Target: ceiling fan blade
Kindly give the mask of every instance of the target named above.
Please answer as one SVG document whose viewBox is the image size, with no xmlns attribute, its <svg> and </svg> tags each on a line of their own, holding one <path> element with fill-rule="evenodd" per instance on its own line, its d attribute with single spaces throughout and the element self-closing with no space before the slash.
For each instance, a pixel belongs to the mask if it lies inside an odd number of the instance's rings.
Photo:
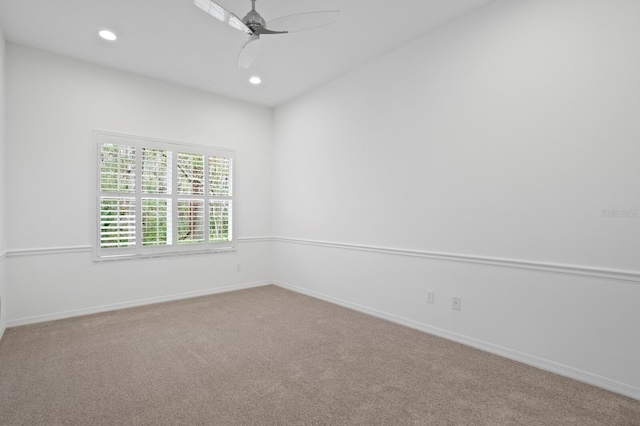
<svg viewBox="0 0 640 426">
<path fill-rule="evenodd" d="M 296 14 L 285 16 L 269 21 L 266 26 L 269 30 L 274 31 L 299 32 L 308 30 L 332 24 L 338 19 L 340 12 L 338 11 L 321 11 L 317 12 L 312 12 Z"/>
<path fill-rule="evenodd" d="M 230 26 L 247 34 L 252 35 L 253 33 L 242 21 L 242 20 L 232 13 L 228 11 L 218 4 L 211 0 L 194 0 L 194 5 L 206 12 L 210 15 L 219 20 L 230 25 Z"/>
<path fill-rule="evenodd" d="M 268 29 L 263 26 L 256 29 L 255 34 L 259 35 L 268 34 L 285 34 L 289 32 L 287 31 L 273 31 Z"/>
<path fill-rule="evenodd" d="M 256 57 L 258 53 L 260 45 L 260 35 L 253 35 L 244 43 L 238 56 L 238 66 L 242 68 L 248 68 L 252 63 Z"/>
</svg>

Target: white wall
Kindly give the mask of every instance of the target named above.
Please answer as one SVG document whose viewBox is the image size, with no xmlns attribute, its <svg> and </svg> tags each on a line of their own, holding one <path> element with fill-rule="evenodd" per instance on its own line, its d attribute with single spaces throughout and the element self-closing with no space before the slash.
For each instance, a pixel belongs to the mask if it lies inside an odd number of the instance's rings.
<svg viewBox="0 0 640 426">
<path fill-rule="evenodd" d="M 7 298 L 6 269 L 6 252 L 7 248 L 6 239 L 6 191 L 7 187 L 6 182 L 6 166 L 7 168 L 6 153 L 5 120 L 5 41 L 2 32 L 0 27 L 0 338 L 5 330 L 7 317 L 6 310 Z"/>
<path fill-rule="evenodd" d="M 603 218 L 603 209 L 640 209 L 640 101 L 640 2 L 625 0 L 502 0 L 491 4 L 407 46 L 386 55 L 276 109 L 274 117 L 274 277 L 278 283 L 640 398 L 640 334 L 636 331 L 640 320 L 640 217 Z M 462 311 L 450 309 L 453 295 L 462 297 Z M 436 304 L 426 304 L 426 289 L 435 289 Z"/>
<path fill-rule="evenodd" d="M 270 278 L 270 243 L 251 239 L 271 235 L 271 150 L 272 110 L 8 43 L 7 54 L 8 192 L 8 293 L 11 303 L 8 310 L 9 325 L 13 325 L 172 298 L 178 295 L 194 295 L 268 282 Z M 237 252 L 211 255 L 197 255 L 168 258 L 92 263 L 91 247 L 94 243 L 95 169 L 93 129 L 236 149 L 236 234 L 240 239 Z M 241 272 L 235 271 L 240 262 Z"/>
</svg>

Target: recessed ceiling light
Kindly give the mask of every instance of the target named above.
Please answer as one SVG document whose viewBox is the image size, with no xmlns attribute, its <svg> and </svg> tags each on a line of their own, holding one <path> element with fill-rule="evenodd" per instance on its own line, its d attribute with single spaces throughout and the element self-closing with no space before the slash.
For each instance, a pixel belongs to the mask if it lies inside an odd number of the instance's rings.
<svg viewBox="0 0 640 426">
<path fill-rule="evenodd" d="M 254 85 L 258 85 L 261 84 L 261 78 L 257 76 L 254 76 L 249 79 L 249 82 Z"/>
<path fill-rule="evenodd" d="M 102 30 L 98 33 L 100 37 L 108 41 L 114 41 L 118 38 L 117 37 L 112 31 L 106 30 Z"/>
</svg>

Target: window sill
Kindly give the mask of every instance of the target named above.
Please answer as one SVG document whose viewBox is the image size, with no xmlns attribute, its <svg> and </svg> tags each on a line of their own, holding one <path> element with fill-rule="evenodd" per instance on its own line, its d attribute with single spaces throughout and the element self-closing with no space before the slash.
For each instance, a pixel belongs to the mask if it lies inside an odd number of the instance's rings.
<svg viewBox="0 0 640 426">
<path fill-rule="evenodd" d="M 128 254 L 104 256 L 97 256 L 94 252 L 93 262 L 106 262 L 127 260 L 160 258 L 175 257 L 212 254 L 236 252 L 238 250 L 234 245 L 229 247 L 223 247 L 211 249 L 197 250 L 172 252 L 135 254 Z"/>
</svg>

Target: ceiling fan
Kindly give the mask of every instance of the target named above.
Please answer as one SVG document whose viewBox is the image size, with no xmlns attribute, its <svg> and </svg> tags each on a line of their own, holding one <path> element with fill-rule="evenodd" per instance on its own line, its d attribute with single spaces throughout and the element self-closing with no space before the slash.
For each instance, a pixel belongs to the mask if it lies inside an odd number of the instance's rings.
<svg viewBox="0 0 640 426">
<path fill-rule="evenodd" d="M 246 42 L 242 46 L 238 58 L 238 67 L 248 68 L 256 57 L 259 49 L 261 35 L 282 34 L 308 30 L 331 24 L 336 21 L 339 15 L 339 11 L 321 11 L 296 14 L 285 16 L 266 22 L 255 9 L 255 0 L 251 0 L 252 8 L 242 20 L 212 0 L 194 0 L 195 5 L 215 18 L 248 35 Z"/>
</svg>

